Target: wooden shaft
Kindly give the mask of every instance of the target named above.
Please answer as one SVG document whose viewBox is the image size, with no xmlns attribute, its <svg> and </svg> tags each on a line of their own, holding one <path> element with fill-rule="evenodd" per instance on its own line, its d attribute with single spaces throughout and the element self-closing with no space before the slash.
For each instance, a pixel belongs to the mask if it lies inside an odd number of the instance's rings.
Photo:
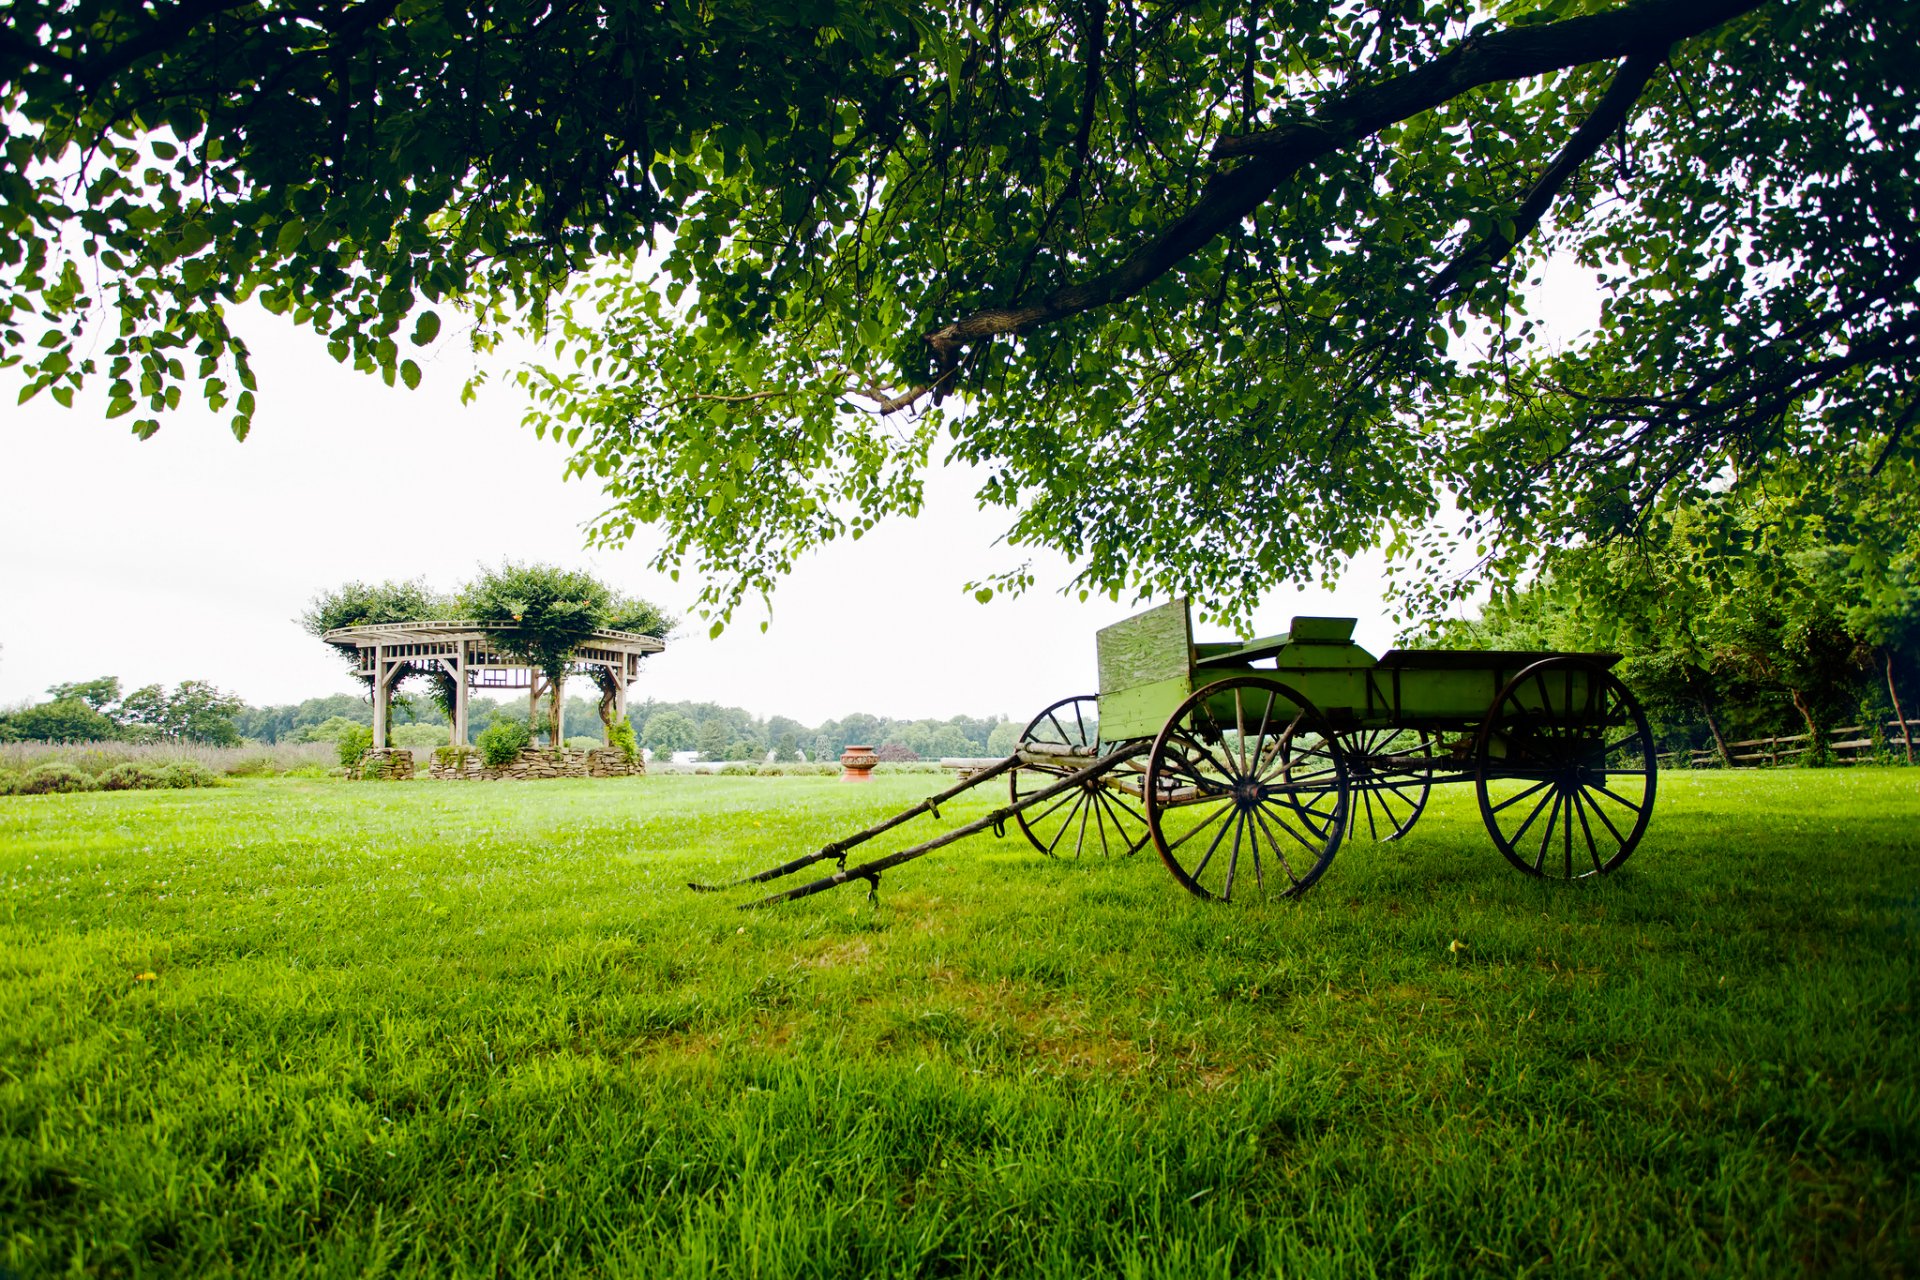
<svg viewBox="0 0 1920 1280">
<path fill-rule="evenodd" d="M 1063 777 L 1056 783 L 971 823 L 923 843 L 852 868 L 844 868 L 826 878 L 743 905 L 741 909 L 750 909 L 803 898 L 857 879 L 866 879 L 876 884 L 879 873 L 967 837 L 1004 824 L 1007 819 L 1038 803 L 1099 777 L 1119 763 L 1150 750 L 1150 743 L 1139 742 L 1096 761 L 1086 767 Z M 1019 758 L 1016 754 L 995 768 L 1003 770 L 1013 767 Z"/>
<path fill-rule="evenodd" d="M 816 851 L 747 877 L 718 886 L 690 882 L 688 887 L 698 892 L 710 892 L 718 889 L 768 881 L 789 875 L 821 861 L 842 856 L 850 849 L 909 821 L 923 813 L 935 811 L 939 805 L 992 778 L 997 777 L 1018 765 L 1020 761 L 1018 755 L 1007 758 L 946 790 L 924 800 L 884 821 L 845 839 L 833 842 Z"/>
</svg>

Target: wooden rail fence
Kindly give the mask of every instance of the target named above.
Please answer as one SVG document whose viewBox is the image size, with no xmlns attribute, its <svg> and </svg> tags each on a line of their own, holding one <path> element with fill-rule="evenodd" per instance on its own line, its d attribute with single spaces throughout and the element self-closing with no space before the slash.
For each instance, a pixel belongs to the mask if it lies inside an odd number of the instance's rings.
<svg viewBox="0 0 1920 1280">
<path fill-rule="evenodd" d="M 1810 749 L 1810 734 L 1767 737 L 1727 743 L 1735 768 L 1772 767 L 1792 762 Z M 1829 749 L 1835 763 L 1853 763 L 1873 759 L 1876 744 L 1866 724 L 1833 728 L 1830 735 Z M 1910 740 L 1920 748 L 1920 720 L 1888 720 L 1886 724 L 1885 745 L 1899 755 L 1905 755 L 1905 742 Z M 1685 754 L 1691 767 L 1704 768 L 1719 767 L 1724 763 L 1717 748 L 1706 748 L 1683 752 L 1663 752 L 1659 758 L 1661 765 L 1671 767 Z"/>
</svg>

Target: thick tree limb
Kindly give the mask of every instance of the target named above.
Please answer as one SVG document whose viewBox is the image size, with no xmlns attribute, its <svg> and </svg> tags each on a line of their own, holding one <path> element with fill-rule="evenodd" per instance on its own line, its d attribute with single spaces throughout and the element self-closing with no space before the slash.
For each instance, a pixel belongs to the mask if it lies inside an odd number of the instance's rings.
<svg viewBox="0 0 1920 1280">
<path fill-rule="evenodd" d="M 1189 211 L 1115 267 L 1081 283 L 1065 286 L 1031 301 L 980 310 L 924 335 L 941 370 L 956 366 L 962 348 L 981 339 L 1024 332 L 1134 296 L 1224 232 L 1244 221 L 1298 171 L 1395 123 L 1433 109 L 1473 89 L 1666 47 L 1761 7 L 1768 0 L 1634 0 L 1608 12 L 1468 37 L 1418 70 L 1335 97 L 1306 119 L 1255 134 L 1223 139 L 1214 148 L 1215 159 L 1248 158 L 1253 162 L 1215 175 Z"/>
<path fill-rule="evenodd" d="M 1536 227 L 1560 191 L 1624 122 L 1654 75 L 1664 63 L 1667 50 L 1637 52 L 1627 57 L 1599 103 L 1529 190 L 1511 218 L 1512 234 L 1499 227 L 1459 255 L 1427 285 L 1427 294 L 1437 299 L 1452 291 L 1467 275 L 1497 267 Z"/>
</svg>

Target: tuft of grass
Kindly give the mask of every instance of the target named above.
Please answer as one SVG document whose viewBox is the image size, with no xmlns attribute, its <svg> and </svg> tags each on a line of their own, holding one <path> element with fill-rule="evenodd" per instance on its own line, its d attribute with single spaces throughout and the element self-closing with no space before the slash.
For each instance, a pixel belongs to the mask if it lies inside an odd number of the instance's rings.
<svg viewBox="0 0 1920 1280">
<path fill-rule="evenodd" d="M 1468 790 L 1441 795 L 1405 842 L 1351 846 L 1307 899 L 1216 907 L 1187 898 L 1152 858 L 1047 862 L 1017 839 L 977 838 L 886 875 L 876 908 L 859 885 L 763 912 L 683 890 L 811 850 L 926 794 L 928 778 L 687 778 L 362 788 L 277 778 L 217 789 L 25 797 L 0 808 L 0 1267 L 33 1274 L 993 1275 L 1912 1273 L 1920 1268 L 1919 846 L 1914 772 L 1863 768 L 1838 773 L 1688 773 L 1663 780 L 1660 812 L 1636 858 L 1600 884 L 1548 885 L 1515 874 L 1485 840 Z M 906 827 L 892 848 L 982 815 L 998 790 Z"/>
</svg>

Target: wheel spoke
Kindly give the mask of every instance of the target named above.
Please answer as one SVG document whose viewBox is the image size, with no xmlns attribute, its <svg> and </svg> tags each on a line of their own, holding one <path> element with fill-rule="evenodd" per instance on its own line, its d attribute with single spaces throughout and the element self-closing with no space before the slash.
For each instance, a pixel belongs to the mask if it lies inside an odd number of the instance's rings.
<svg viewBox="0 0 1920 1280">
<path fill-rule="evenodd" d="M 1131 817 L 1137 822 L 1145 823 L 1146 819 L 1144 814 L 1134 809 L 1111 788 L 1102 788 L 1101 793 L 1108 803 Z M 1118 818 L 1116 814 L 1116 823 Z"/>
<path fill-rule="evenodd" d="M 1589 801 L 1589 805 L 1595 817 L 1599 819 L 1607 829 L 1617 844 L 1623 847 L 1627 844 L 1626 839 L 1622 836 L 1601 807 Z"/>
<path fill-rule="evenodd" d="M 1557 791 L 1549 791 L 1548 795 L 1544 796 L 1510 839 L 1509 843 L 1516 846 L 1548 803 L 1557 796 Z"/>
<path fill-rule="evenodd" d="M 1074 800 L 1076 793 L 1072 791 L 1065 792 L 1036 817 L 1031 819 L 1026 819 L 1026 825 L 1030 828 L 1038 827 L 1049 816 Z M 1066 820 L 1071 822 L 1071 813 Z"/>
<path fill-rule="evenodd" d="M 1553 804 L 1542 836 L 1539 854 L 1534 863 L 1536 872 L 1542 868 L 1553 833 L 1555 822 L 1558 817 L 1563 799 L 1563 794 L 1557 787 L 1553 794 Z"/>
<path fill-rule="evenodd" d="M 1638 814 L 1644 811 L 1644 805 L 1637 805 L 1612 791 L 1603 785 L 1594 783 L 1589 785 L 1589 789 L 1604 795 Z"/>
<path fill-rule="evenodd" d="M 1066 797 L 1075 801 L 1075 807 L 1068 812 L 1059 829 L 1048 843 L 1044 851 L 1049 856 L 1054 856 L 1056 848 L 1068 830 L 1073 827 L 1075 817 L 1079 810 L 1078 801 L 1083 798 L 1079 792 L 1068 792 Z"/>
<path fill-rule="evenodd" d="M 1586 814 L 1586 806 L 1582 801 L 1581 789 L 1576 787 L 1572 793 L 1574 808 L 1579 818 L 1584 838 L 1589 848 L 1590 859 L 1596 873 L 1604 872 L 1604 868 L 1598 855 L 1596 846 Z"/>
<path fill-rule="evenodd" d="M 1231 901 L 1232 892 L 1240 854 L 1242 835 L 1245 825 L 1245 811 L 1238 811 L 1233 824 L 1234 836 L 1225 878 L 1222 896 L 1223 901 Z"/>
<path fill-rule="evenodd" d="M 1212 814 L 1190 829 L 1176 840 L 1169 843 L 1169 850 L 1177 849 L 1202 831 L 1225 814 L 1232 811 L 1230 806 L 1224 805 L 1215 809 Z"/>
<path fill-rule="evenodd" d="M 1281 843 L 1273 837 L 1265 816 L 1256 808 L 1254 813 L 1274 855 L 1291 882 L 1298 885 L 1300 878 L 1293 870 Z M 1275 821 L 1280 822 L 1276 815 Z"/>
<path fill-rule="evenodd" d="M 1201 875 L 1219 846 L 1227 830 L 1236 824 L 1230 822 L 1222 825 L 1216 834 L 1206 853 L 1190 874 L 1190 878 L 1197 884 Z M 1238 813 L 1237 808 L 1223 808 L 1220 812 L 1224 813 L 1229 812 Z"/>
<path fill-rule="evenodd" d="M 1552 779 L 1541 781 L 1530 787 L 1491 806 L 1491 811 L 1497 813 L 1551 785 Z"/>
</svg>

